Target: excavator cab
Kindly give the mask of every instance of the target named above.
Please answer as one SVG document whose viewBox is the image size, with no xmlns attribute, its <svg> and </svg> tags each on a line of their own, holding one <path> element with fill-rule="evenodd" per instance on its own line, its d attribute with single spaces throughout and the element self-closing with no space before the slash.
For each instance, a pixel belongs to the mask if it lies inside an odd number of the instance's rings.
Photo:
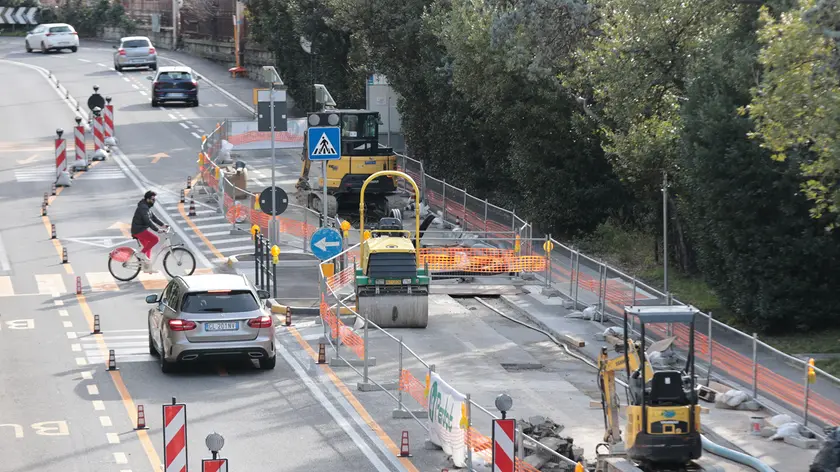
<svg viewBox="0 0 840 472">
<path fill-rule="evenodd" d="M 627 424 L 625 438 L 625 445 L 628 457 L 633 461 L 650 466 L 675 465 L 686 465 L 702 456 L 702 441 L 700 431 L 700 411 L 696 389 L 694 343 L 696 315 L 699 311 L 692 307 L 680 306 L 627 306 L 624 310 L 624 343 L 633 342 L 629 337 L 629 316 L 637 317 L 640 336 L 640 360 L 633 363 L 636 368 L 631 368 L 631 349 L 624 349 L 625 369 L 629 382 L 630 404 L 627 408 Z M 668 324 L 688 335 L 688 351 L 685 364 L 681 370 L 661 370 L 643 373 L 641 366 L 651 366 L 646 358 L 647 330 L 651 324 L 663 326 Z"/>
<path fill-rule="evenodd" d="M 337 109 L 331 96 L 324 86 L 316 83 L 316 102 L 322 105 L 320 110 L 308 114 L 308 127 L 339 126 L 341 131 L 341 159 L 326 162 L 326 182 L 328 197 L 328 216 L 343 215 L 354 215 L 358 210 L 360 200 L 359 195 L 363 184 L 369 176 L 379 171 L 390 171 L 397 170 L 397 159 L 393 149 L 379 144 L 379 127 L 381 120 L 379 112 L 361 109 Z M 366 205 L 369 213 L 375 217 L 386 216 L 390 210 L 387 196 L 397 193 L 397 183 L 395 177 L 385 176 L 372 180 L 366 188 Z M 312 189 L 309 180 L 311 163 L 308 157 L 308 128 L 304 134 L 302 159 L 303 165 L 297 187 L 298 191 L 306 192 L 306 205 L 316 211 L 322 211 L 323 205 L 322 200 L 323 176 L 319 179 L 317 189 Z"/>
</svg>

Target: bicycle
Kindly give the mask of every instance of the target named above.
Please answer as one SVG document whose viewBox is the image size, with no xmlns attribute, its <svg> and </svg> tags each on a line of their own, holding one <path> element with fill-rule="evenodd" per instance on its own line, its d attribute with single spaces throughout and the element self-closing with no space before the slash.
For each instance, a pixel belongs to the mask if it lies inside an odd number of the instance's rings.
<svg viewBox="0 0 840 472">
<path fill-rule="evenodd" d="M 171 243 L 172 230 L 169 228 L 162 232 L 161 243 L 161 249 L 150 262 L 150 267 L 154 266 L 161 254 L 165 254 L 163 260 L 164 271 L 171 277 L 179 275 L 192 275 L 196 267 L 195 256 L 181 243 Z M 108 264 L 109 271 L 114 278 L 120 281 L 129 281 L 138 276 L 142 268 L 142 260 L 140 256 L 142 247 L 140 241 L 135 239 L 139 249 L 135 249 L 128 246 L 121 246 L 110 252 Z M 176 273 L 175 269 L 179 268 L 185 264 L 189 265 L 185 273 Z M 119 269 L 127 269 L 125 275 L 118 275 Z M 170 268 L 170 263 L 175 263 L 174 267 Z"/>
</svg>

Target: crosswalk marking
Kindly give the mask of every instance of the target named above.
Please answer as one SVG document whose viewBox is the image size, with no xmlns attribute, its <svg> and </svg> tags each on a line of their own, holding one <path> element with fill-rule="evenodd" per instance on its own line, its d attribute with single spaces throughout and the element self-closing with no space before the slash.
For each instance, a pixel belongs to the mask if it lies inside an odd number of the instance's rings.
<svg viewBox="0 0 840 472">
<path fill-rule="evenodd" d="M 118 291 L 120 290 L 114 278 L 107 272 L 86 272 L 86 277 L 93 292 L 112 291 Z"/>
<path fill-rule="evenodd" d="M 50 165 L 36 166 L 15 170 L 15 177 L 18 182 L 51 182 L 55 181 L 55 167 Z M 107 167 L 97 166 L 88 171 L 81 174 L 77 174 L 76 178 L 83 178 L 89 180 L 99 180 L 122 179 L 127 178 L 119 167 Z"/>
<path fill-rule="evenodd" d="M 150 355 L 148 349 L 148 333 L 147 329 L 135 329 L 131 330 L 121 330 L 132 334 L 125 334 L 115 335 L 105 332 L 101 335 L 102 342 L 109 348 L 114 350 L 117 364 L 128 362 L 152 362 L 156 359 Z M 90 364 L 105 364 L 108 360 L 108 353 L 101 350 L 97 340 L 89 337 L 81 339 L 81 343 L 85 356 L 86 361 Z"/>
<path fill-rule="evenodd" d="M 252 239 L 249 237 L 236 237 L 238 238 L 233 238 L 216 240 L 212 241 L 214 245 L 228 244 L 233 242 L 237 243 L 246 242 L 244 241 L 249 241 Z"/>
<path fill-rule="evenodd" d="M 36 279 L 39 293 L 45 295 L 62 294 L 66 292 L 62 274 L 37 274 Z"/>
<path fill-rule="evenodd" d="M 14 296 L 14 289 L 12 284 L 11 277 L 7 276 L 0 276 L 0 296 Z"/>
<path fill-rule="evenodd" d="M 142 272 L 138 275 L 138 279 L 146 290 L 157 290 L 165 288 L 168 282 L 166 278 L 158 273 L 152 274 Z"/>
<path fill-rule="evenodd" d="M 195 226 L 201 230 L 205 228 L 214 228 L 229 227 L 232 225 L 229 223 L 223 223 L 221 224 L 213 224 L 197 225 Z"/>
</svg>

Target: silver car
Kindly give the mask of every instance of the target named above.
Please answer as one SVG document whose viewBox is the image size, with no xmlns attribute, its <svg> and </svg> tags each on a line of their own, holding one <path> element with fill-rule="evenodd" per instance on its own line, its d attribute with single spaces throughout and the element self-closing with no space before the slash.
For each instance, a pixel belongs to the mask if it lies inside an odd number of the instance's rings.
<svg viewBox="0 0 840 472">
<path fill-rule="evenodd" d="M 112 46 L 116 50 L 114 53 L 114 69 L 120 71 L 125 67 L 146 67 L 152 70 L 157 70 L 157 57 L 156 50 L 148 37 L 138 36 L 120 38 L 120 46 Z"/>
<path fill-rule="evenodd" d="M 261 300 L 269 299 L 268 292 L 256 289 L 244 275 L 210 274 L 176 277 L 171 280 L 160 295 L 148 295 L 145 302 L 155 305 L 148 313 L 149 353 L 160 358 L 161 369 L 165 374 L 174 371 L 176 364 L 212 358 L 241 357 L 258 360 L 261 369 L 274 369 L 276 360 L 273 317 Z"/>
</svg>

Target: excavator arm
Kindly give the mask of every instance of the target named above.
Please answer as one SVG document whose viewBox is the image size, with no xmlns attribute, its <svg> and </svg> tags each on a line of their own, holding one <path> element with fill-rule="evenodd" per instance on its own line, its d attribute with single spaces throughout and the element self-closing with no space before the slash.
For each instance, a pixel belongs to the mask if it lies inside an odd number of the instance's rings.
<svg viewBox="0 0 840 472">
<path fill-rule="evenodd" d="M 303 163 L 300 175 L 296 187 L 299 190 L 310 190 L 309 176 L 311 167 L 311 162 L 308 156 L 308 151 L 307 147 L 308 139 L 307 140 L 308 130 L 304 130 L 303 145 L 301 159 Z"/>
<path fill-rule="evenodd" d="M 641 362 L 634 341 L 626 342 L 627 360 L 623 354 L 609 360 L 607 348 L 602 348 L 598 358 L 599 376 L 598 382 L 601 393 L 605 424 L 605 430 L 604 442 L 613 445 L 622 441 L 619 417 L 620 401 L 616 387 L 615 376 L 615 371 L 624 371 L 628 361 L 631 373 L 639 370 Z M 653 370 L 651 364 L 645 361 L 645 384 L 653 377 Z"/>
</svg>

